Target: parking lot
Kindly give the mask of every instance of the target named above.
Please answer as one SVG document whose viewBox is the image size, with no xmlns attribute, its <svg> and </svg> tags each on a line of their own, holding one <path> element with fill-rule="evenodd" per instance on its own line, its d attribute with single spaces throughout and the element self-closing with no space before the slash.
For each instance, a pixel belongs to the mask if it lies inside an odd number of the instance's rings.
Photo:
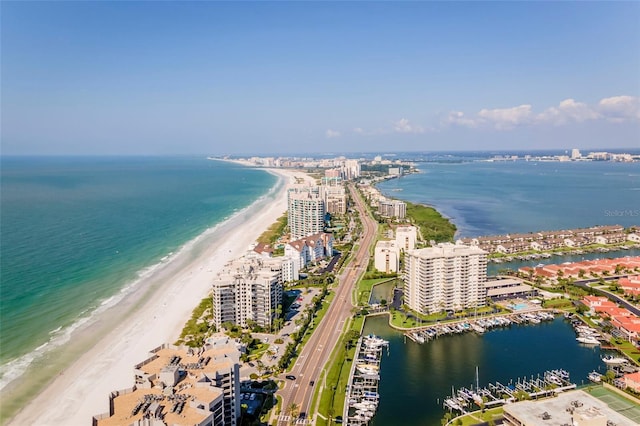
<svg viewBox="0 0 640 426">
<path fill-rule="evenodd" d="M 260 360 L 265 367 L 271 367 L 277 365 L 279 358 L 288 344 L 292 341 L 290 335 L 299 329 L 296 320 L 304 315 L 305 308 L 310 305 L 312 298 L 320 293 L 320 289 L 311 286 L 309 289 L 297 289 L 287 290 L 286 293 L 295 298 L 284 314 L 285 321 L 282 329 L 277 333 L 272 334 L 266 333 L 252 333 L 253 337 L 269 344 L 269 348 L 262 356 Z M 256 361 L 252 361 L 251 364 L 245 363 L 241 365 L 240 376 L 243 380 L 249 378 L 252 373 L 259 374 L 258 370 L 256 367 Z M 282 339 L 282 343 L 275 343 L 277 339 Z"/>
</svg>

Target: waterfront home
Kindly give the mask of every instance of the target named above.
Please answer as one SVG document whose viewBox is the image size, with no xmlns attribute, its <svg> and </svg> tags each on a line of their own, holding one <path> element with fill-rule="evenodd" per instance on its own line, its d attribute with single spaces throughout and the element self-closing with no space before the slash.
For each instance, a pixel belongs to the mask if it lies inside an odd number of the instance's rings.
<svg viewBox="0 0 640 426">
<path fill-rule="evenodd" d="M 627 387 L 632 389 L 637 392 L 640 392 L 640 372 L 635 372 L 637 373 L 625 374 L 622 378 L 622 379 Z"/>
<path fill-rule="evenodd" d="M 622 233 L 613 233 L 609 234 L 599 235 L 595 237 L 595 242 L 598 244 L 617 244 L 625 242 L 627 238 L 626 234 Z"/>
<path fill-rule="evenodd" d="M 569 247 L 582 247 L 590 245 L 596 243 L 596 237 L 589 235 L 582 236 L 576 236 L 564 239 L 564 244 Z"/>
<path fill-rule="evenodd" d="M 631 233 L 627 235 L 627 240 L 633 242 L 640 243 L 640 234 L 635 233 Z"/>
<path fill-rule="evenodd" d="M 513 242 L 509 242 L 498 244 L 495 251 L 506 254 L 511 254 L 524 251 L 530 250 L 531 246 L 530 242 L 524 241 L 517 241 Z"/>
<path fill-rule="evenodd" d="M 595 296 L 585 296 L 581 301 L 584 305 L 588 307 L 592 315 L 597 314 L 608 319 L 611 325 L 615 328 L 629 341 L 637 341 L 640 336 L 640 318 L 628 310 L 620 307 L 615 303 L 609 300 L 605 297 Z"/>
<path fill-rule="evenodd" d="M 564 239 L 558 238 L 544 238 L 546 239 L 531 242 L 531 248 L 535 250 L 545 251 L 554 249 L 559 248 L 565 246 Z"/>
</svg>

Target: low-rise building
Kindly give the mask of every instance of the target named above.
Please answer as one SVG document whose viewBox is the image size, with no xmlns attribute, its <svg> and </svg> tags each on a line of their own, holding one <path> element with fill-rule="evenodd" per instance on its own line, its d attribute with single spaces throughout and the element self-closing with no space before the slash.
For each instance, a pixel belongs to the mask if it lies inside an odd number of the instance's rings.
<svg viewBox="0 0 640 426">
<path fill-rule="evenodd" d="M 494 300 L 508 299 L 518 297 L 528 297 L 537 295 L 537 290 L 531 286 L 524 284 L 521 280 L 513 278 L 507 278 L 503 279 L 489 280 L 483 283 L 487 294 L 487 298 Z"/>
<path fill-rule="evenodd" d="M 633 421 L 609 407 L 606 403 L 581 390 L 559 393 L 556 397 L 533 401 L 522 401 L 504 405 L 504 415 L 503 426 L 538 426 L 542 425 L 557 426 L 565 425 L 588 426 L 606 426 L 613 424 L 620 426 L 632 426 L 637 424 Z"/>
<path fill-rule="evenodd" d="M 623 380 L 626 386 L 627 387 L 632 389 L 637 392 L 640 392 L 640 372 L 634 372 L 636 373 L 627 374 L 623 376 Z"/>
<path fill-rule="evenodd" d="M 93 417 L 93 426 L 149 425 L 158 426 L 162 425 L 235 426 L 240 415 L 239 388 L 239 353 L 233 341 L 223 334 L 217 334 L 208 339 L 208 343 L 202 348 L 194 348 L 165 344 L 151 351 L 150 357 L 134 366 L 134 387 L 113 392 L 109 395 L 110 411 Z"/>
</svg>

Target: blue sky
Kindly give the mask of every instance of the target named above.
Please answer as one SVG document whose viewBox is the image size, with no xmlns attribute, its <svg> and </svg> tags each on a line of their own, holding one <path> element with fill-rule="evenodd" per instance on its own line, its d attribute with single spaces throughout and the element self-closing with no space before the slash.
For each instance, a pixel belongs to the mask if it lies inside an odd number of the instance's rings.
<svg viewBox="0 0 640 426">
<path fill-rule="evenodd" d="M 268 154 L 375 151 L 640 147 L 640 2 L 241 2 L 2 2 L 2 154 Z"/>
</svg>

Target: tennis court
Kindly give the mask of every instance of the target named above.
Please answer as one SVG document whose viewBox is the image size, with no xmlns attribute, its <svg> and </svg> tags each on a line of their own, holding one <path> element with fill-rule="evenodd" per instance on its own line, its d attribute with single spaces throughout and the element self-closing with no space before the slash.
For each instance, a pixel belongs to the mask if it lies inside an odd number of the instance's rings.
<svg viewBox="0 0 640 426">
<path fill-rule="evenodd" d="M 605 403 L 612 409 L 623 415 L 636 423 L 640 424 L 640 404 L 634 402 L 610 390 L 603 387 L 590 388 L 589 393 Z"/>
</svg>

